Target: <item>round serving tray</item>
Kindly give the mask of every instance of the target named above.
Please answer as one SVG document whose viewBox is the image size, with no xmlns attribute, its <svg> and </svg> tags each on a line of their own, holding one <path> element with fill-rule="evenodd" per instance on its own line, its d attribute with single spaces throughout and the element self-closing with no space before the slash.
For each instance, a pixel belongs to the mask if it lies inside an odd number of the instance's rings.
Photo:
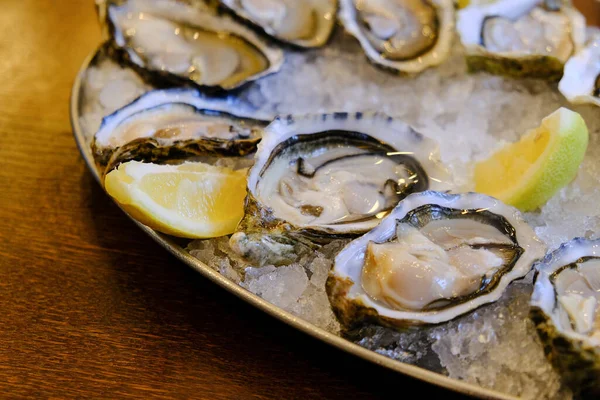
<svg viewBox="0 0 600 400">
<path fill-rule="evenodd" d="M 177 258 L 216 284 L 250 304 L 285 323 L 315 338 L 346 352 L 376 364 L 409 376 L 456 392 L 485 399 L 516 399 L 516 397 L 447 377 L 438 373 L 419 367 L 401 362 L 384 356 L 360 346 L 339 336 L 335 335 L 283 310 L 236 284 L 198 260 L 184 250 L 175 238 L 157 232 L 134 220 L 138 227 Z M 93 58 L 101 50 L 98 49 L 86 58 L 77 75 L 71 91 L 70 108 L 70 118 L 74 136 L 80 152 L 89 169 L 100 184 L 101 173 L 97 168 L 80 123 L 80 114 L 82 107 L 82 83 L 86 72 Z"/>
</svg>

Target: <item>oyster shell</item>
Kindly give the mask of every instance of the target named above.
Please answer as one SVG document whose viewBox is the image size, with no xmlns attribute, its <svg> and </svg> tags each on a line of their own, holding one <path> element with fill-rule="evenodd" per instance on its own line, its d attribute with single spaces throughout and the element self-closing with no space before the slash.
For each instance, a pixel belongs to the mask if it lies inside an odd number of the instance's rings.
<svg viewBox="0 0 600 400">
<path fill-rule="evenodd" d="M 510 282 L 526 275 L 535 261 L 544 255 L 545 248 L 522 218 L 520 212 L 491 197 L 475 193 L 453 194 L 428 191 L 409 195 L 373 230 L 349 243 L 337 256 L 327 282 L 327 290 L 334 312 L 344 326 L 349 327 L 367 322 L 374 322 L 393 327 L 424 324 L 435 324 L 447 321 L 500 298 Z"/>
<path fill-rule="evenodd" d="M 565 66 L 563 77 L 559 83 L 559 90 L 571 103 L 580 104 L 589 103 L 600 107 L 600 31 L 589 39 L 585 48 L 569 59 Z"/>
<path fill-rule="evenodd" d="M 372 229 L 407 194 L 432 188 L 444 190 L 452 187 L 449 174 L 439 161 L 437 143 L 423 136 L 404 123 L 379 113 L 336 114 L 279 117 L 265 129 L 265 134 L 255 157 L 255 164 L 249 173 L 245 216 L 230 242 L 237 252 L 251 259 L 266 260 L 261 251 L 267 247 L 272 250 L 277 248 L 277 243 L 288 245 L 300 242 L 310 246 L 314 243 L 342 237 L 353 237 Z M 278 249 L 275 253 L 292 253 L 290 247 Z"/>
<path fill-rule="evenodd" d="M 242 18 L 261 28 L 267 34 L 281 41 L 294 45 L 307 48 L 320 47 L 326 44 L 332 33 L 336 22 L 337 0 L 219 0 L 222 4 Z"/>
<path fill-rule="evenodd" d="M 218 16 L 201 2 L 188 2 L 169 0 L 128 0 L 120 4 L 107 0 L 104 4 L 106 11 L 102 12 L 108 25 L 113 45 L 122 61 L 127 63 L 152 80 L 165 80 L 170 83 L 198 86 L 202 89 L 232 90 L 244 84 L 279 70 L 284 60 L 282 51 L 265 43 L 256 33 L 226 16 Z"/>
<path fill-rule="evenodd" d="M 467 53 L 467 63 L 470 71 L 484 71 L 495 74 L 519 77 L 544 78 L 557 81 L 562 75 L 564 63 L 580 48 L 585 40 L 585 18 L 566 1 L 534 0 L 501 0 L 488 4 L 472 5 L 458 11 L 457 30 Z"/>
<path fill-rule="evenodd" d="M 536 276 L 531 302 L 531 317 L 544 344 L 547 356 L 573 390 L 575 394 L 585 398 L 598 398 L 600 392 L 600 240 L 589 240 L 577 238 L 562 245 L 536 265 Z"/>
<path fill-rule="evenodd" d="M 197 91 L 192 89 L 151 90 L 126 106 L 105 117 L 92 142 L 92 150 L 98 164 L 111 166 L 132 159 L 148 161 L 157 161 L 174 157 L 197 155 L 210 155 L 241 156 L 254 152 L 262 134 L 262 130 L 272 117 L 251 109 L 249 105 L 234 98 L 206 98 Z"/>
<path fill-rule="evenodd" d="M 443 62 L 449 54 L 454 33 L 454 6 L 452 0 L 341 0 L 339 17 L 348 32 L 357 38 L 369 59 L 379 66 L 406 73 L 416 73 Z"/>
</svg>

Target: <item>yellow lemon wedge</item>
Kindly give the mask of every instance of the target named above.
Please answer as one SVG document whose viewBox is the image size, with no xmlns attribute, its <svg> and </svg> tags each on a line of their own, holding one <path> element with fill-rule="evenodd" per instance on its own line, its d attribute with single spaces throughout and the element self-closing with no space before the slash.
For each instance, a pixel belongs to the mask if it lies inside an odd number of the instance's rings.
<svg viewBox="0 0 600 400">
<path fill-rule="evenodd" d="M 528 132 L 517 142 L 506 146 L 494 154 L 490 158 L 475 165 L 475 191 L 495 197 L 523 211 L 534 210 L 547 202 L 552 196 L 576 177 L 579 166 L 583 160 L 587 148 L 589 137 L 588 130 L 584 120 L 579 114 L 565 108 L 561 108 L 542 120 L 541 126 Z"/>
<path fill-rule="evenodd" d="M 196 162 L 189 162 L 179 165 L 162 165 L 130 161 L 120 165 L 106 175 L 104 183 L 106 191 L 135 219 L 155 230 L 175 236 L 187 238 L 206 238 L 222 236 L 233 233 L 244 213 L 244 201 L 246 193 L 246 170 L 235 171 L 230 169 Z"/>
<path fill-rule="evenodd" d="M 470 4 L 470 0 L 458 0 L 454 3 L 456 3 L 458 9 L 461 9 L 466 7 Z"/>
</svg>

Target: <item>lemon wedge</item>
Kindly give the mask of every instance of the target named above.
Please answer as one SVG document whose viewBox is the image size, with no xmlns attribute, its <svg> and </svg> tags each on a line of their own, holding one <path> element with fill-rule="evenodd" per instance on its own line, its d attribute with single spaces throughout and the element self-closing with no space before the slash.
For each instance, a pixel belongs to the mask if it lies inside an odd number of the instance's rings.
<svg viewBox="0 0 600 400">
<path fill-rule="evenodd" d="M 206 238 L 222 236 L 233 233 L 244 213 L 244 200 L 246 193 L 246 170 L 235 171 L 227 168 L 218 167 L 202 163 L 190 162 L 179 165 L 161 165 L 131 161 L 120 165 L 106 175 L 104 183 L 106 190 L 132 217 L 155 230 L 175 236 L 187 238 Z"/>
<path fill-rule="evenodd" d="M 577 113 L 564 108 L 560 108 L 542 120 L 541 126 L 528 132 L 517 142 L 506 146 L 494 154 L 490 158 L 475 165 L 475 191 L 492 196 L 523 211 L 530 211 L 539 207 L 549 200 L 555 193 L 574 179 L 586 152 L 589 136 L 587 127 L 582 117 Z"/>
</svg>

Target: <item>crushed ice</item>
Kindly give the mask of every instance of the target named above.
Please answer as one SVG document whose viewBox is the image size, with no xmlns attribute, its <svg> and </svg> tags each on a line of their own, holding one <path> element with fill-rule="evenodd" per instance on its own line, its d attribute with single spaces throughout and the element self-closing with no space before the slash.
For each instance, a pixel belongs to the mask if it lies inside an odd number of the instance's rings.
<svg viewBox="0 0 600 400">
<path fill-rule="evenodd" d="M 542 118 L 564 105 L 584 116 L 590 132 L 589 148 L 576 180 L 562 190 L 537 212 L 525 214 L 526 219 L 551 249 L 576 236 L 597 238 L 600 231 L 600 207 L 596 204 L 600 194 L 600 112 L 595 107 L 570 105 L 558 92 L 555 84 L 530 80 L 510 80 L 483 74 L 467 75 L 461 48 L 457 45 L 449 60 L 439 68 L 429 70 L 416 77 L 400 77 L 380 70 L 368 63 L 355 41 L 338 31 L 332 43 L 324 49 L 287 54 L 286 64 L 280 73 L 264 78 L 239 95 L 263 110 L 286 114 L 376 110 L 404 120 L 425 134 L 438 140 L 442 157 L 465 190 L 472 189 L 469 163 L 486 157 L 507 142 L 514 141 L 527 130 L 538 126 Z M 373 325 L 351 334 L 356 342 L 381 354 L 447 374 L 451 377 L 529 399 L 549 399 L 570 398 L 570 394 L 561 389 L 557 375 L 546 360 L 532 324 L 527 317 L 530 283 L 514 283 L 501 300 L 441 326 L 399 333 Z M 328 331 L 339 334 L 340 328 L 331 310 L 324 288 L 326 277 L 339 243 L 284 267 L 266 266 L 259 268 L 246 264 L 228 249 L 227 238 L 192 242 L 189 247 L 190 253 L 231 280 L 280 307 Z M 90 138 L 103 117 L 150 88 L 135 73 L 106 61 L 87 71 L 83 91 L 82 126 Z"/>
<path fill-rule="evenodd" d="M 295 263 L 277 268 L 271 265 L 260 267 L 250 265 L 230 249 L 227 236 L 212 240 L 197 240 L 190 243 L 187 248 L 190 254 L 248 290 L 283 309 L 296 315 L 330 332 L 339 333 L 340 327 L 333 314 L 325 290 L 325 284 L 334 256 L 344 245 L 345 241 L 336 241 L 324 246 L 312 254 L 299 258 Z"/>
</svg>

